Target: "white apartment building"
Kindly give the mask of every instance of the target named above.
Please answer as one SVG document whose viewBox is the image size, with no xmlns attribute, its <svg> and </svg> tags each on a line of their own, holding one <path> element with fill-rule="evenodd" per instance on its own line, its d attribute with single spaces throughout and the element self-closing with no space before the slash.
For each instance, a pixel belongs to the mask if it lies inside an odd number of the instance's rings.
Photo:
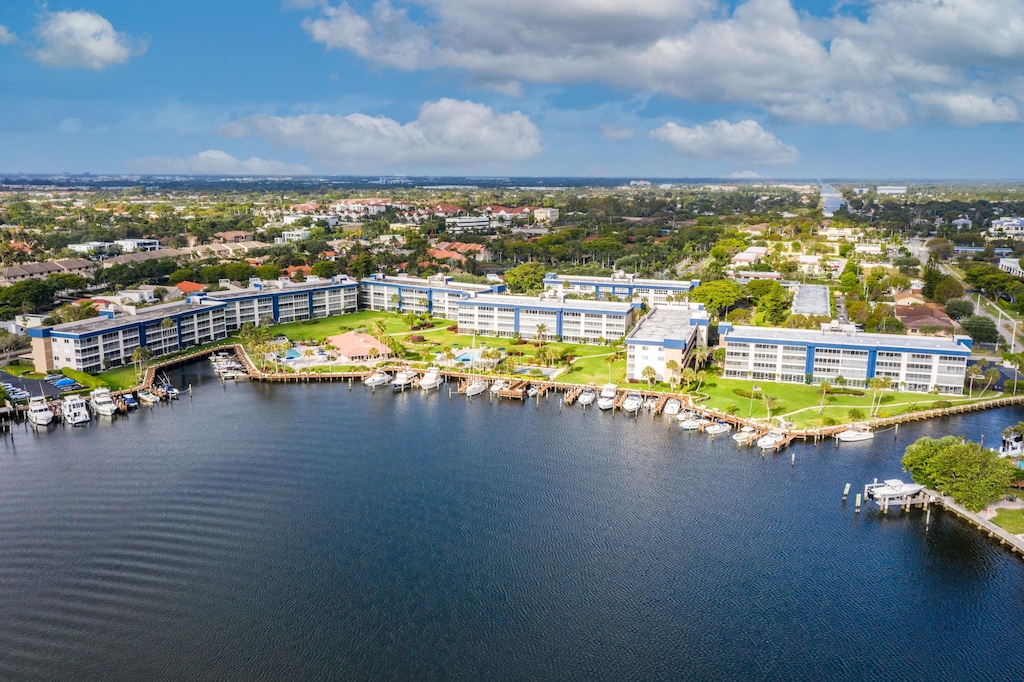
<svg viewBox="0 0 1024 682">
<path fill-rule="evenodd" d="M 643 372 L 646 367 L 654 368 L 656 381 L 666 381 L 671 377 L 666 364 L 674 360 L 677 366 L 676 373 L 688 364 L 692 348 L 708 343 L 709 316 L 700 303 L 658 306 L 639 321 L 626 338 L 627 360 L 626 378 L 646 382 Z"/>
<path fill-rule="evenodd" d="M 546 273 L 543 282 L 545 287 L 565 295 L 574 295 L 603 300 L 611 298 L 629 300 L 643 300 L 650 306 L 665 304 L 671 299 L 675 300 L 687 297 L 692 290 L 700 284 L 699 280 L 662 280 L 638 278 L 622 271 L 617 271 L 610 277 L 600 277 L 569 275 L 554 273 Z"/>
<path fill-rule="evenodd" d="M 481 294 L 457 302 L 459 332 L 474 333 L 491 336 L 512 337 L 517 334 L 524 338 L 559 338 L 568 342 L 596 343 L 599 339 L 610 340 L 624 337 L 633 324 L 638 304 L 598 301 L 567 300 L 559 294 L 550 293 L 535 297 L 494 294 Z"/>
<path fill-rule="evenodd" d="M 459 283 L 444 275 L 435 275 L 425 278 L 402 275 L 386 275 L 379 273 L 360 280 L 360 308 L 378 311 L 396 311 L 419 314 L 429 312 L 434 316 L 452 320 L 457 319 L 457 302 L 479 294 L 505 292 L 504 283 L 484 284 Z"/>
</svg>

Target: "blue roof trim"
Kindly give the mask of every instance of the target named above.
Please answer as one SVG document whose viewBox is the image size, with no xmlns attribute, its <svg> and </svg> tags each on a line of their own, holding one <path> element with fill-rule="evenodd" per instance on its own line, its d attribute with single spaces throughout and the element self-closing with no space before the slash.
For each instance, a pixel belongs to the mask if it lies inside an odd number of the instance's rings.
<svg viewBox="0 0 1024 682">
<path fill-rule="evenodd" d="M 871 344 L 859 344 L 801 341 L 793 340 L 767 339 L 755 337 L 740 337 L 729 334 L 725 338 L 726 342 L 753 343 L 759 343 L 775 345 L 801 346 L 807 348 L 831 348 L 864 351 L 879 351 L 903 353 L 907 352 L 934 355 L 955 355 L 967 357 L 971 354 L 970 349 L 948 349 L 944 350 L 909 347 L 902 347 L 879 346 Z"/>
</svg>

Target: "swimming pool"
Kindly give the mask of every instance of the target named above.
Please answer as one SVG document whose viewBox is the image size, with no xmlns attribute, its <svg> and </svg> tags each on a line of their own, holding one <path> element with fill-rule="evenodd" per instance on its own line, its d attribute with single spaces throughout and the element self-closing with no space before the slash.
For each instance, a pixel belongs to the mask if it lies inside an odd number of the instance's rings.
<svg viewBox="0 0 1024 682">
<path fill-rule="evenodd" d="M 304 356 L 302 353 L 294 349 L 289 349 L 286 354 L 285 357 L 286 360 L 293 360 Z"/>
</svg>

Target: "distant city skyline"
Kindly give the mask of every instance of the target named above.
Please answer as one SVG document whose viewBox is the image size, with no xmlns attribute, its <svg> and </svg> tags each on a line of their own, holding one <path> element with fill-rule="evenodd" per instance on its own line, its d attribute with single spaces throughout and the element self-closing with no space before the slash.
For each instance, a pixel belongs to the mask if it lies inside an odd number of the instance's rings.
<svg viewBox="0 0 1024 682">
<path fill-rule="evenodd" d="M 626 3 L 591 0 L 300 0 L 206 3 L 184 0 L 166 6 L 110 0 L 87 0 L 85 6 L 15 2 L 0 8 L 0 173 L 56 173 L 216 175 L 403 175 L 774 180 L 831 178 L 1008 180 L 1022 177 L 1016 159 L 1023 151 L 1024 90 L 1017 75 L 1024 59 L 1024 0 L 894 0 L 851 5 L 785 0 L 749 0 L 728 5 L 698 0 L 636 0 Z"/>
</svg>

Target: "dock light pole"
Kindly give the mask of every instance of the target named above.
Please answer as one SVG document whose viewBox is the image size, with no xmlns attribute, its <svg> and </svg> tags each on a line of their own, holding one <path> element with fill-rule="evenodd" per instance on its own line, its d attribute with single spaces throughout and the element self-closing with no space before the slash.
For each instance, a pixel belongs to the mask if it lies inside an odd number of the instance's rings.
<svg viewBox="0 0 1024 682">
<path fill-rule="evenodd" d="M 751 392 L 750 404 L 748 412 L 748 418 L 752 418 L 752 409 L 753 401 L 755 393 L 760 391 L 760 387 L 753 385 Z"/>
</svg>

